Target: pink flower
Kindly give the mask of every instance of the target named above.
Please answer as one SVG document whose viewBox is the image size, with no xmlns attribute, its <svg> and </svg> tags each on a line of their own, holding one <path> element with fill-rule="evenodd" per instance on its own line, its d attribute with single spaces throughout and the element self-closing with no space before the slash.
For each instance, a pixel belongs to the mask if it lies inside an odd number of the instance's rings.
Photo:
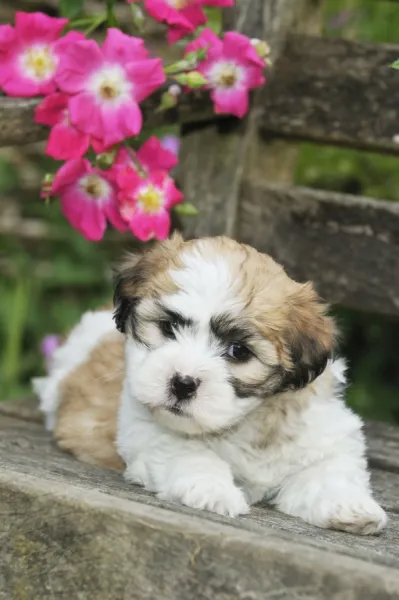
<svg viewBox="0 0 399 600">
<path fill-rule="evenodd" d="M 215 104 L 215 112 L 232 114 L 238 117 L 242 117 L 248 112 L 249 96 L 249 90 L 261 86 L 265 81 L 263 74 L 265 63 L 258 55 L 247 37 L 235 32 L 227 32 L 222 42 L 210 29 L 205 29 L 198 38 L 187 46 L 186 52 L 195 51 L 202 47 L 208 47 L 207 58 L 199 64 L 198 69 L 208 81 L 207 88 L 211 89 L 211 96 Z"/>
<path fill-rule="evenodd" d="M 137 159 L 145 171 L 152 171 L 159 170 L 168 172 L 178 164 L 178 160 L 175 154 L 168 149 L 164 148 L 158 138 L 154 136 L 152 136 L 143 144 L 136 154 Z M 115 173 L 118 173 L 121 167 L 130 166 L 134 168 L 134 164 L 126 148 L 119 148 L 113 167 Z"/>
<path fill-rule="evenodd" d="M 53 358 L 54 353 L 60 345 L 61 343 L 60 337 L 54 334 L 50 334 L 45 336 L 42 341 L 40 345 L 40 349 L 43 356 L 45 360 L 47 372 L 51 370 Z"/>
<path fill-rule="evenodd" d="M 68 104 L 69 96 L 62 93 L 54 93 L 45 98 L 37 107 L 35 113 L 35 122 L 42 124 L 47 125 L 52 127 L 49 137 L 46 149 L 47 154 L 58 160 L 65 160 L 79 158 L 87 152 L 90 144 L 90 136 L 77 129 L 71 122 L 69 117 Z"/>
<path fill-rule="evenodd" d="M 78 40 L 84 39 L 84 35 L 77 32 L 71 32 L 60 38 L 61 31 L 69 21 L 66 19 L 49 17 L 41 13 L 35 13 L 29 14 L 17 11 L 15 19 L 15 27 L 8 25 L 0 26 L 0 86 L 9 96 L 21 96 L 28 97 L 38 95 L 46 95 L 56 90 L 54 79 L 61 56 L 69 46 Z"/>
<path fill-rule="evenodd" d="M 102 153 L 107 149 L 102 142 L 81 131 L 71 123 L 68 106 L 70 97 L 66 94 L 57 92 L 45 98 L 37 107 L 35 111 L 35 122 L 52 127 L 49 137 L 46 149 L 46 153 L 57 160 L 67 160 L 75 158 L 79 158 L 86 153 L 91 143 L 96 154 Z"/>
<path fill-rule="evenodd" d="M 200 0 L 145 0 L 145 8 L 150 15 L 156 20 L 160 22 L 165 22 L 168 26 L 168 43 L 173 43 L 185 36 L 194 32 L 197 27 L 206 23 L 206 16 L 201 7 Z"/>
<path fill-rule="evenodd" d="M 111 28 L 101 49 L 94 40 L 81 41 L 68 48 L 62 57 L 56 79 L 58 85 L 63 92 L 73 95 L 69 102 L 70 121 L 81 131 L 98 139 L 107 147 L 117 143 L 128 137 L 138 135 L 142 126 L 142 116 L 139 104 L 165 81 L 161 59 L 149 59 L 142 40 L 123 34 L 119 29 Z"/>
<path fill-rule="evenodd" d="M 60 196 L 62 211 L 72 226 L 82 233 L 89 240 L 97 241 L 102 238 L 106 228 L 107 220 L 118 230 L 125 231 L 127 226 L 121 218 L 117 207 L 115 186 L 108 172 L 93 168 L 88 160 L 80 158 L 67 161 L 60 169 L 55 176 L 52 187 L 52 194 Z"/>
<path fill-rule="evenodd" d="M 202 8 L 202 5 L 223 7 L 232 6 L 235 0 L 145 0 L 145 8 L 150 15 L 156 20 L 160 22 L 165 22 L 168 26 L 168 42 L 173 43 L 185 36 L 193 33 L 200 26 L 206 23 L 207 18 Z"/>
<path fill-rule="evenodd" d="M 169 209 L 183 200 L 183 195 L 175 186 L 174 182 L 165 171 L 154 171 L 146 178 L 142 178 L 132 167 L 128 166 L 118 172 L 117 182 L 120 189 L 118 196 L 119 208 L 121 215 L 134 235 L 143 242 L 154 238 L 162 240 L 168 236 L 170 228 L 170 220 Z"/>
</svg>

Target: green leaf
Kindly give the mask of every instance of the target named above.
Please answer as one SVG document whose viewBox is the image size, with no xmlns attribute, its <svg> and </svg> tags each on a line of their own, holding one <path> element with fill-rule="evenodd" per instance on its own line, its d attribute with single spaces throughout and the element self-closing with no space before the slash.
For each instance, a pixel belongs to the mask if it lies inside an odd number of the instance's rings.
<svg viewBox="0 0 399 600">
<path fill-rule="evenodd" d="M 78 14 L 82 11 L 83 7 L 84 0 L 60 0 L 59 5 L 60 3 L 60 11 L 62 16 L 71 19 L 75 18 Z"/>
<path fill-rule="evenodd" d="M 87 36 L 91 34 L 107 20 L 107 16 L 104 12 L 104 14 L 96 15 L 93 20 L 91 24 L 86 28 L 84 32 Z"/>
<path fill-rule="evenodd" d="M 184 203 L 176 206 L 174 209 L 177 214 L 181 216 L 189 217 L 193 216 L 197 216 L 199 213 L 198 209 L 193 205 L 190 203 Z"/>
<path fill-rule="evenodd" d="M 395 69 L 399 70 L 399 59 L 398 59 L 390 66 L 394 69 Z"/>
<path fill-rule="evenodd" d="M 205 13 L 208 21 L 206 25 L 208 27 L 218 36 L 222 31 L 223 25 L 222 12 L 220 8 L 214 7 L 202 7 Z"/>
</svg>

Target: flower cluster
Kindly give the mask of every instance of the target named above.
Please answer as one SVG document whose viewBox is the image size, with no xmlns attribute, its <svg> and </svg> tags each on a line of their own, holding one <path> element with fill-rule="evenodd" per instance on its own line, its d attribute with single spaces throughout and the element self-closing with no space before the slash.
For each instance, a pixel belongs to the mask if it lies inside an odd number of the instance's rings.
<svg viewBox="0 0 399 600">
<path fill-rule="evenodd" d="M 182 195 L 175 185 L 168 172 L 177 164 L 177 158 L 170 150 L 164 149 L 157 137 L 151 137 L 137 153 L 130 153 L 128 149 L 122 147 L 118 151 L 111 169 L 102 170 L 94 167 L 86 158 L 69 159 L 60 169 L 53 180 L 52 192 L 60 196 L 63 213 L 73 226 L 89 240 L 101 240 L 108 220 L 119 231 L 130 229 L 137 238 L 145 242 L 154 237 L 165 240 L 169 232 L 170 226 L 169 209 L 182 200 Z"/>
<path fill-rule="evenodd" d="M 248 91 L 263 84 L 266 61 L 259 49 L 258 41 L 233 32 L 226 33 L 223 40 L 205 26 L 207 19 L 204 7 L 229 7 L 234 0 L 144 0 L 144 8 L 154 19 L 167 24 L 170 44 L 189 35 L 182 59 L 173 65 L 165 66 L 160 58 L 151 57 L 142 39 L 124 33 L 109 20 L 104 42 L 100 45 L 81 31 L 62 32 L 74 25 L 65 18 L 53 18 L 40 13 L 16 12 L 15 25 L 0 25 L 0 89 L 9 96 L 45 96 L 34 112 L 36 122 L 51 127 L 45 152 L 56 160 L 65 161 L 56 174 L 46 176 L 42 193 L 44 197 L 59 196 L 63 213 L 70 223 L 89 240 L 101 240 L 109 223 L 119 231 L 129 230 L 140 240 L 167 238 L 170 227 L 170 209 L 184 200 L 169 173 L 177 164 L 176 138 L 166 138 L 163 146 L 158 137 L 146 135 L 147 141 L 137 150 L 136 136 L 143 133 L 142 101 L 165 85 L 165 91 L 161 96 L 160 111 L 177 104 L 181 93 L 200 88 L 209 91 L 217 113 L 229 113 L 242 118 L 248 110 Z M 107 16 L 99 19 L 97 14 L 95 24 L 105 23 Z M 139 10 L 135 0 L 131 0 L 133 12 Z"/>
</svg>

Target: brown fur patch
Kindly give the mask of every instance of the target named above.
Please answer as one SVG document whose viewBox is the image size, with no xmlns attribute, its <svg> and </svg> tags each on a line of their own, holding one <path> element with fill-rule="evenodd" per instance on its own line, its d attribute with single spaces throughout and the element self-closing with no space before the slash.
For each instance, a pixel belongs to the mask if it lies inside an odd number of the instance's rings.
<svg viewBox="0 0 399 600">
<path fill-rule="evenodd" d="M 236 293 L 244 304 L 242 319 L 256 330 L 257 352 L 265 369 L 241 374 L 242 383 L 257 386 L 265 396 L 265 403 L 258 413 L 259 445 L 266 444 L 279 433 L 289 411 L 302 411 L 309 399 L 310 383 L 322 373 L 334 345 L 335 329 L 333 320 L 326 315 L 326 306 L 321 302 L 310 283 L 302 284 L 293 281 L 271 257 L 260 253 L 248 246 L 224 237 L 208 238 L 184 242 L 180 235 L 175 235 L 169 240 L 152 246 L 143 255 L 130 255 L 120 267 L 115 291 L 116 323 L 122 332 L 129 316 L 134 313 L 136 299 L 170 294 L 176 292 L 176 285 L 170 277 L 170 271 L 183 267 L 182 252 L 189 252 L 193 248 L 207 259 L 222 257 L 229 263 Z M 116 422 L 124 374 L 123 336 L 116 333 L 104 337 L 92 352 L 87 361 L 74 370 L 61 384 L 61 402 L 55 434 L 59 446 L 84 461 L 121 470 L 123 465 L 115 450 Z M 317 382 L 331 377 L 328 368 Z M 301 392 L 293 391 L 308 386 Z M 292 432 L 287 431 L 285 435 L 290 436 Z"/>
<path fill-rule="evenodd" d="M 127 256 L 118 269 L 119 274 L 118 291 L 121 295 L 128 297 L 142 297 L 156 294 L 168 294 L 176 291 L 176 287 L 169 275 L 170 270 L 181 266 L 179 255 L 180 251 L 185 244 L 180 234 L 175 233 L 171 238 L 161 243 L 156 244 L 142 254 L 132 254 Z"/>
<path fill-rule="evenodd" d="M 287 372 L 286 388 L 300 387 L 311 381 L 322 372 L 335 344 L 336 331 L 333 319 L 326 314 L 327 306 L 321 302 L 311 283 L 300 284 L 291 279 L 282 267 L 269 256 L 261 253 L 247 245 L 238 243 L 226 237 L 202 239 L 197 247 L 205 257 L 224 256 L 230 266 L 236 287 L 236 292 L 241 298 L 245 306 L 244 315 L 266 339 L 273 343 L 280 365 Z"/>
<path fill-rule="evenodd" d="M 118 456 L 115 445 L 116 434 L 117 414 L 124 377 L 124 337 L 116 332 L 104 336 L 93 350 L 86 361 L 80 365 L 67 376 L 60 385 L 60 402 L 54 436 L 60 448 L 71 453 L 81 460 L 93 464 L 121 471 L 124 467 L 122 460 Z"/>
<path fill-rule="evenodd" d="M 310 283 L 301 284 L 292 280 L 270 256 L 260 253 L 252 247 L 222 236 L 184 242 L 180 235 L 176 234 L 171 239 L 156 245 L 143 255 L 130 257 L 121 267 L 115 295 L 117 326 L 123 332 L 128 318 L 134 309 L 131 299 L 170 294 L 176 291 L 176 286 L 170 276 L 170 270 L 182 268 L 181 254 L 193 248 L 207 260 L 223 256 L 229 265 L 235 286 L 235 293 L 242 299 L 244 306 L 243 319 L 250 322 L 263 337 L 272 343 L 285 379 L 285 389 L 293 389 L 307 385 L 322 372 L 334 346 L 336 333 L 333 320 L 326 315 L 326 307 L 319 299 Z M 272 356 L 263 356 L 266 364 Z"/>
</svg>

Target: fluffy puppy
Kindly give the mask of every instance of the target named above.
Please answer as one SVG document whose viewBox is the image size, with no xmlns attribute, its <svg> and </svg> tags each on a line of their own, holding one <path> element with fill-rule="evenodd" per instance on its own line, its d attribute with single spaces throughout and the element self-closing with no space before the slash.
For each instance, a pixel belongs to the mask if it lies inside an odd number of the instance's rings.
<svg viewBox="0 0 399 600">
<path fill-rule="evenodd" d="M 361 421 L 341 400 L 345 381 L 343 360 L 332 358 L 336 332 L 334 324 L 310 284 L 297 284 L 269 257 L 223 236 L 186 242 L 178 235 L 138 256 L 131 256 L 120 269 L 115 292 L 115 322 L 120 333 L 114 332 L 111 310 L 86 314 L 55 357 L 52 373 L 35 383 L 42 407 L 61 447 L 90 462 L 120 468 L 123 460 L 126 480 L 141 485 L 167 500 L 233 517 L 249 512 L 249 505 L 266 499 L 280 510 L 317 526 L 364 534 L 377 533 L 386 523 L 386 514 L 371 496 Z"/>
</svg>

